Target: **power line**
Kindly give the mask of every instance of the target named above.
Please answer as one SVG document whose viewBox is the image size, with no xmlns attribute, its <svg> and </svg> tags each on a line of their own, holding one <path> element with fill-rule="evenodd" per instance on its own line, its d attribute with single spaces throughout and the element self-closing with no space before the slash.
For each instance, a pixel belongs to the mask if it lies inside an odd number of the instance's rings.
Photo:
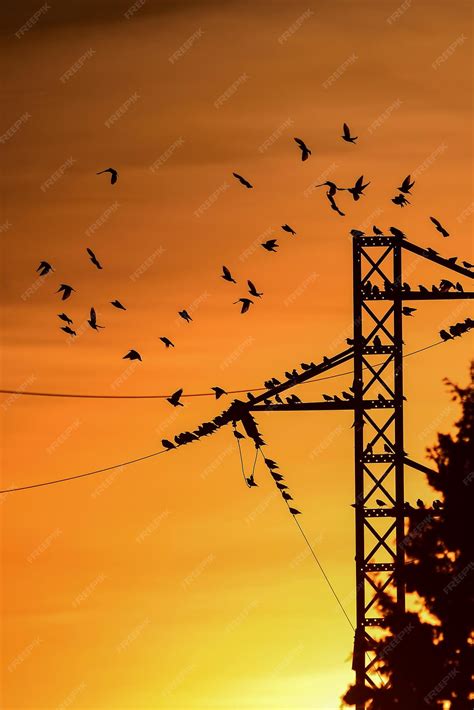
<svg viewBox="0 0 474 710">
<path fill-rule="evenodd" d="M 102 473 L 143 461 L 161 454 L 170 449 L 163 449 L 163 450 L 146 455 L 118 464 L 84 473 L 44 482 L 6 489 L 0 489 L 0 494 L 15 492 L 52 485 L 82 478 Z M 432 344 L 406 354 L 404 357 L 407 357 L 429 349 L 442 343 L 445 341 L 439 341 Z M 314 379 L 306 382 L 313 382 L 330 379 L 341 376 L 353 373 L 353 370 L 346 372 Z M 89 395 L 78 395 L 86 397 Z M 255 468 L 255 458 L 253 469 Z M 67 395 L 58 395 L 61 396 L 69 396 Z"/>
<path fill-rule="evenodd" d="M 44 392 L 26 391 L 11 389 L 0 389 L 0 394 L 28 396 L 66 398 L 91 399 L 167 399 L 171 394 L 133 395 L 82 394 L 78 393 L 62 393 Z M 297 384 L 308 384 L 321 381 L 333 379 L 347 375 L 353 374 L 353 370 L 343 372 L 321 377 L 313 378 Z M 248 392 L 261 392 L 266 391 L 267 387 L 256 387 L 248 389 L 227 390 L 228 395 L 239 394 L 245 394 Z M 405 354 L 403 357 L 407 357 L 422 352 L 445 342 L 441 340 Z M 190 393 L 183 393 L 182 398 L 201 397 L 215 397 L 215 392 Z"/>
</svg>

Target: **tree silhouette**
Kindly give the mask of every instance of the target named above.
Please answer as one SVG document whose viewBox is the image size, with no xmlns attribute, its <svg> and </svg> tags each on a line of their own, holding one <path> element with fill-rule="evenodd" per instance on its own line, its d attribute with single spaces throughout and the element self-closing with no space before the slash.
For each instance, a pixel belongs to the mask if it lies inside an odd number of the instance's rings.
<svg viewBox="0 0 474 710">
<path fill-rule="evenodd" d="M 343 699 L 348 706 L 367 701 L 369 710 L 411 710 L 448 707 L 452 710 L 473 710 L 474 687 L 472 675 L 474 667 L 474 543 L 473 522 L 474 512 L 474 361 L 471 365 L 470 382 L 465 389 L 445 380 L 455 401 L 461 405 L 461 415 L 454 434 L 438 434 L 437 443 L 427 452 L 436 469 L 427 478 L 429 485 L 436 491 L 441 502 L 440 509 L 412 509 L 408 519 L 408 533 L 402 542 L 407 556 L 406 575 L 407 592 L 417 593 L 423 609 L 408 611 L 402 619 L 396 618 L 394 600 L 386 594 L 381 595 L 380 607 L 387 615 L 387 634 L 375 644 L 378 672 L 389 680 L 388 687 L 379 689 L 368 686 L 350 686 Z"/>
</svg>

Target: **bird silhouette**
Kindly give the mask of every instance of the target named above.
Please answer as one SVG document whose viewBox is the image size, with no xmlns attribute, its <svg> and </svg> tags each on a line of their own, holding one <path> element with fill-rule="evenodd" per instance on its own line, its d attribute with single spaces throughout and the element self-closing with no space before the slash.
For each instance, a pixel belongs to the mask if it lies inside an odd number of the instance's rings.
<svg viewBox="0 0 474 710">
<path fill-rule="evenodd" d="M 293 500 L 292 496 L 284 490 L 281 493 L 282 496 L 285 501 Z"/>
<path fill-rule="evenodd" d="M 345 122 L 343 125 L 343 135 L 340 137 L 347 142 L 354 143 L 355 143 L 358 137 L 359 136 L 351 136 L 349 127 Z"/>
<path fill-rule="evenodd" d="M 174 444 L 168 440 L 167 439 L 163 439 L 162 442 L 161 442 L 164 448 L 170 450 L 176 448 Z"/>
<path fill-rule="evenodd" d="M 287 224 L 285 224 L 281 226 L 281 229 L 293 235 L 296 235 L 296 232 Z"/>
<path fill-rule="evenodd" d="M 345 189 L 346 188 L 339 188 L 334 182 L 330 181 L 325 181 L 324 183 L 316 185 L 315 187 L 320 187 L 327 186 L 328 188 L 327 194 L 334 196 L 338 190 L 341 191 Z"/>
<path fill-rule="evenodd" d="M 289 507 L 289 509 L 290 513 L 294 516 L 301 514 L 301 511 L 298 510 L 292 507 Z"/>
<path fill-rule="evenodd" d="M 236 283 L 235 279 L 232 276 L 229 269 L 225 266 L 222 267 L 224 273 L 220 277 L 229 282 Z"/>
<path fill-rule="evenodd" d="M 355 229 L 351 229 L 353 230 L 350 230 L 350 234 L 354 237 L 361 237 L 365 235 L 365 234 L 363 231 Z"/>
<path fill-rule="evenodd" d="M 252 473 L 248 478 L 246 476 L 246 480 L 248 487 L 256 487 L 259 485 L 255 483 L 254 476 Z"/>
<path fill-rule="evenodd" d="M 182 388 L 174 392 L 169 398 L 168 396 L 167 400 L 171 405 L 175 407 L 180 406 L 184 406 L 179 400 L 183 393 L 183 389 Z"/>
<path fill-rule="evenodd" d="M 73 321 L 73 320 L 64 313 L 60 313 L 62 314 L 58 314 L 58 317 L 69 325 L 72 325 Z"/>
<path fill-rule="evenodd" d="M 253 187 L 253 185 L 240 175 L 234 172 L 233 171 L 233 176 L 244 186 L 249 189 Z"/>
<path fill-rule="evenodd" d="M 254 296 L 255 297 L 261 297 L 263 294 L 263 292 L 258 292 L 255 286 L 252 281 L 248 280 L 247 282 L 249 290 L 250 295 Z"/>
<path fill-rule="evenodd" d="M 331 209 L 338 213 L 341 216 L 345 216 L 345 213 L 341 211 L 337 204 L 336 203 L 334 197 L 330 194 L 329 190 L 326 194 L 326 195 L 331 207 Z"/>
<path fill-rule="evenodd" d="M 86 248 L 86 250 L 90 257 L 91 262 L 99 269 L 103 268 L 94 253 L 90 248 Z"/>
<path fill-rule="evenodd" d="M 103 328 L 105 327 L 98 324 L 97 325 L 97 320 L 95 308 L 94 310 L 93 306 L 90 310 L 90 319 L 87 321 L 91 328 L 95 330 L 98 330 L 99 328 Z"/>
<path fill-rule="evenodd" d="M 133 349 L 131 349 L 127 354 L 123 356 L 123 359 L 127 359 L 132 360 L 130 361 L 137 360 L 142 361 L 142 358 L 139 352 Z"/>
<path fill-rule="evenodd" d="M 379 507 L 387 506 L 386 505 L 386 504 L 383 500 L 379 499 L 375 499 L 377 500 L 375 501 Z"/>
<path fill-rule="evenodd" d="M 442 509 L 443 505 L 441 501 L 439 499 L 435 499 L 432 505 L 433 509 L 438 511 Z"/>
<path fill-rule="evenodd" d="M 418 507 L 418 508 L 423 509 L 425 508 L 424 502 L 419 498 L 418 498 L 416 502 Z"/>
<path fill-rule="evenodd" d="M 377 335 L 375 335 L 373 339 L 373 345 L 376 347 L 380 347 L 381 345 L 381 340 L 379 336 Z"/>
<path fill-rule="evenodd" d="M 411 204 L 406 198 L 403 194 L 400 194 L 393 197 L 391 201 L 395 204 L 403 208 L 407 205 Z"/>
<path fill-rule="evenodd" d="M 412 316 L 412 314 L 418 309 L 411 307 L 406 306 L 402 307 L 402 314 L 406 316 Z"/>
<path fill-rule="evenodd" d="M 389 230 L 392 235 L 399 238 L 406 238 L 406 235 L 399 229 L 395 227 L 390 227 Z"/>
<path fill-rule="evenodd" d="M 311 150 L 310 150 L 302 139 L 298 138 L 295 137 L 294 140 L 297 144 L 298 146 L 301 150 L 301 155 L 302 161 L 306 161 L 311 154 Z"/>
<path fill-rule="evenodd" d="M 67 325 L 68 326 L 61 327 L 61 331 L 62 330 L 66 333 L 72 336 L 76 336 L 76 332 Z"/>
<path fill-rule="evenodd" d="M 75 289 L 69 285 L 65 284 L 61 284 L 59 288 L 56 292 L 57 293 L 61 293 L 62 291 L 62 297 L 61 297 L 63 301 L 68 299 L 71 295 L 71 293 L 76 290 Z"/>
<path fill-rule="evenodd" d="M 363 192 L 370 184 L 370 182 L 363 184 L 363 174 L 357 180 L 353 188 L 347 188 L 347 190 L 352 196 L 355 201 L 358 201 L 363 194 Z"/>
<path fill-rule="evenodd" d="M 250 299 L 246 298 L 241 298 L 234 302 L 234 304 L 240 303 L 242 304 L 241 309 L 241 314 L 245 313 L 249 310 L 250 306 L 254 302 Z"/>
<path fill-rule="evenodd" d="M 113 300 L 115 301 L 110 302 L 115 308 L 123 310 L 127 310 L 125 306 L 119 301 L 117 300 Z"/>
<path fill-rule="evenodd" d="M 118 178 L 118 171 L 113 168 L 110 167 L 108 168 L 95 174 L 99 175 L 105 173 L 110 173 L 111 177 L 110 181 L 112 185 L 116 183 Z"/>
<path fill-rule="evenodd" d="M 445 229 L 437 219 L 431 216 L 430 217 L 431 222 L 435 225 L 437 231 L 440 232 L 443 237 L 447 237 L 449 236 L 449 232 Z"/>
<path fill-rule="evenodd" d="M 175 347 L 174 343 L 166 337 L 161 335 L 159 339 L 165 344 L 166 348 L 173 347 Z"/>
<path fill-rule="evenodd" d="M 463 261 L 462 263 L 465 268 L 470 269 L 474 268 L 474 265 L 466 261 Z"/>
<path fill-rule="evenodd" d="M 48 274 L 49 272 L 54 271 L 53 266 L 52 268 L 51 264 L 46 261 L 41 261 L 37 269 L 35 270 L 40 273 L 39 274 L 40 276 L 44 276 Z"/>
<path fill-rule="evenodd" d="M 216 399 L 218 399 L 222 396 L 227 394 L 227 392 L 222 388 L 218 386 L 215 386 L 210 388 L 214 391 Z"/>
<path fill-rule="evenodd" d="M 405 194 L 411 194 L 410 191 L 413 187 L 415 183 L 415 181 L 411 181 L 411 176 L 407 175 L 404 179 L 401 186 L 400 185 L 397 189 L 401 192 Z"/>
<path fill-rule="evenodd" d="M 381 229 L 374 225 L 372 228 L 373 229 L 373 233 L 378 236 L 383 234 L 383 231 Z"/>
<path fill-rule="evenodd" d="M 275 252 L 276 252 L 279 246 L 277 240 L 275 239 L 270 239 L 260 245 L 268 251 Z"/>
<path fill-rule="evenodd" d="M 179 316 L 187 322 L 191 322 L 193 320 L 189 314 L 186 310 L 183 310 L 178 312 Z"/>
<path fill-rule="evenodd" d="M 235 429 L 234 428 L 233 433 L 235 438 L 238 439 L 243 439 L 246 437 L 237 430 Z"/>
</svg>

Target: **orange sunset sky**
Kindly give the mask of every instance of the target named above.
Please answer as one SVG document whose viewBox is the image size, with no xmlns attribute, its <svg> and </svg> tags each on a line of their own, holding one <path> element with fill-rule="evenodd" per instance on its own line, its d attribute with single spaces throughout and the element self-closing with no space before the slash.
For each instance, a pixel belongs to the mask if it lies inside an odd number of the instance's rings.
<svg viewBox="0 0 474 710">
<path fill-rule="evenodd" d="M 468 0 L 293 1 L 131 0 L 18 0 L 2 13 L 3 103 L 0 131 L 3 330 L 1 387 L 34 391 L 135 395 L 205 392 L 212 386 L 245 390 L 300 364 L 342 351 L 351 332 L 352 302 L 351 228 L 400 226 L 413 242 L 472 261 L 472 6 Z M 256 470 L 257 489 L 244 487 L 235 441 L 229 427 L 200 442 L 136 465 L 68 483 L 1 495 L 2 567 L 2 709 L 257 710 L 337 709 L 351 676 L 352 632 L 260 462 Z M 104 400 L 2 396 L 2 489 L 107 467 L 161 449 L 161 441 L 213 417 L 230 403 L 230 398 L 190 398 L 176 411 L 164 400 Z M 353 448 L 350 412 L 262 413 L 257 418 L 270 456 L 280 463 L 302 515 L 300 522 L 354 622 Z M 459 414 L 442 381 L 444 376 L 465 384 L 473 340 L 465 336 L 405 360 L 406 451 L 421 462 L 439 430 L 449 431 Z M 405 352 L 437 342 L 439 330 L 473 314 L 467 301 L 420 303 L 414 318 L 404 320 Z M 360 202 L 338 192 L 345 218 L 330 210 L 323 191 L 310 188 L 326 179 L 350 186 L 361 173 L 372 182 Z M 405 254 L 409 283 L 432 285 L 448 273 Z M 351 376 L 297 388 L 300 398 L 321 399 L 322 393 L 339 393 L 351 384 Z M 408 172 L 417 178 L 411 205 L 402 210 L 389 200 Z M 243 316 L 236 304 L 249 277 L 265 295 Z M 421 473 L 406 470 L 407 499 L 430 496 Z M 60 330 L 62 310 L 72 317 L 79 335 L 73 342 Z M 92 305 L 106 328 L 98 333 L 84 325 Z M 122 357 L 132 347 L 142 353 L 143 362 L 132 368 Z M 313 156 L 303 163 L 293 137 L 304 138 Z M 355 146 L 340 140 L 344 120 L 359 138 Z M 39 261 L 48 260 L 56 271 L 37 283 Z M 444 240 L 429 221 L 430 214 L 442 221 L 452 235 Z M 77 290 L 64 304 L 55 292 L 62 282 Z M 111 165 L 120 172 L 116 186 L 97 172 Z M 281 244 L 277 253 L 268 253 L 258 245 L 273 236 Z M 87 260 L 86 247 L 93 249 L 105 268 L 99 272 Z M 250 179 L 255 189 L 247 190 L 232 178 L 233 170 Z M 231 269 L 238 286 L 219 279 L 223 263 Z M 193 323 L 177 322 L 182 308 L 191 310 Z M 253 451 L 248 440 L 243 447 L 245 462 L 251 466 Z M 164 334 L 177 344 L 167 351 L 158 338 Z M 298 232 L 294 238 L 279 229 L 286 221 Z M 128 306 L 124 313 L 108 303 L 116 297 Z M 62 177 L 44 185 L 62 167 Z"/>
</svg>

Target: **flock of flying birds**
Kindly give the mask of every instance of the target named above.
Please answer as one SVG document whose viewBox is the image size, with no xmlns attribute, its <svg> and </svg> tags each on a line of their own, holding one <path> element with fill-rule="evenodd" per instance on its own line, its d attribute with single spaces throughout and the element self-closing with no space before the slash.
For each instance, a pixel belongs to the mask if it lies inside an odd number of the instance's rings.
<svg viewBox="0 0 474 710">
<path fill-rule="evenodd" d="M 345 216 L 336 203 L 335 198 L 337 192 L 347 191 L 356 202 L 362 197 L 370 182 L 365 182 L 362 174 L 352 187 L 341 187 L 329 180 L 315 187 L 327 187 L 326 196 L 332 209 L 340 215 Z M 247 280 L 248 296 L 241 297 L 233 304 L 240 304 L 240 313 L 245 314 L 254 302 L 251 298 L 261 298 L 263 295 L 251 280 Z M 410 195 L 415 183 L 408 174 L 397 189 L 399 193 L 391 199 L 394 204 L 405 207 L 409 202 L 405 195 Z M 463 327 L 472 328 L 472 320 L 467 318 L 464 324 L 455 324 L 453 332 L 440 331 L 440 336 L 446 340 L 461 334 Z M 73 327 L 73 321 L 65 312 L 58 314 L 58 318 L 66 324 L 60 328 L 71 337 L 78 335 Z M 301 152 L 301 160 L 306 162 L 313 152 L 302 139 L 295 136 L 294 140 Z M 432 285 L 432 292 L 446 291 L 451 288 L 463 291 L 460 283 L 453 284 L 445 279 L 438 286 Z M 62 301 L 67 301 L 75 290 L 71 285 L 62 283 L 58 288 Z M 92 306 L 87 324 L 96 331 L 105 327 L 97 322 L 97 313 Z M 344 122 L 342 140 L 348 143 L 355 144 L 359 136 L 353 136 L 348 125 Z M 55 270 L 48 261 L 42 260 L 36 270 L 42 277 Z M 262 248 L 269 252 L 276 252 L 279 246 L 277 239 L 269 239 L 261 244 Z M 96 174 L 110 174 L 110 185 L 117 184 L 118 171 L 110 166 Z M 93 266 L 99 270 L 104 268 L 91 248 L 87 247 L 86 251 Z M 180 389 L 168 398 L 168 402 L 174 406 L 183 406 L 179 400 L 184 390 Z M 142 356 L 136 349 L 130 349 L 123 357 L 123 359 L 142 361 Z M 448 237 L 449 233 L 435 217 L 429 218 L 442 237 Z M 232 172 L 235 179 L 248 190 L 253 188 L 251 182 L 238 173 Z M 231 283 L 237 283 L 225 264 L 222 268 L 221 279 Z M 183 309 L 177 313 L 185 322 L 191 323 L 193 319 L 187 310 Z M 127 311 L 126 307 L 119 299 L 115 299 L 109 303 L 118 310 Z M 296 236 L 296 231 L 287 223 L 280 226 L 283 231 L 292 236 Z M 395 227 L 390 227 L 389 231 L 394 236 L 405 238 L 404 232 Z M 159 338 L 167 348 L 175 347 L 174 343 L 164 335 Z M 373 296 L 377 295 L 378 287 L 368 282 L 366 287 Z M 221 388 L 215 386 L 214 391 L 217 399 L 226 392 Z M 403 315 L 412 315 L 416 308 L 403 307 Z M 361 236 L 365 233 L 354 229 L 350 231 L 354 237 Z M 373 225 L 374 235 L 382 235 L 384 231 Z M 473 264 L 463 261 L 463 266 L 469 269 L 474 268 Z M 410 290 L 410 286 L 404 282 L 402 290 Z M 425 252 L 438 255 L 433 249 L 428 248 Z M 447 262 L 455 263 L 458 257 L 451 257 Z M 427 291 L 426 287 L 419 285 L 420 291 Z"/>
</svg>

